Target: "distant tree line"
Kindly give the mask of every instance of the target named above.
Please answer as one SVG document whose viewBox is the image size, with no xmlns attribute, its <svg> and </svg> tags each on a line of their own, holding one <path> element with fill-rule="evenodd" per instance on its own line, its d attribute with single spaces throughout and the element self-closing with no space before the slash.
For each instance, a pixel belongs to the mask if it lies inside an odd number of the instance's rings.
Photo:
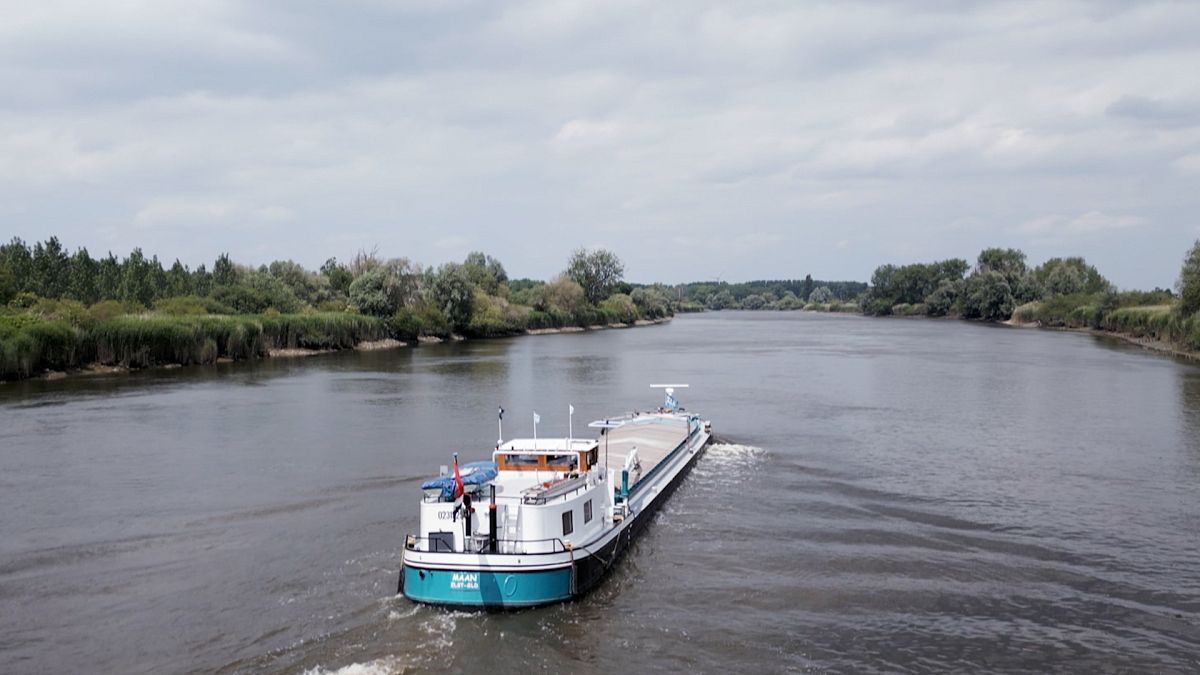
<svg viewBox="0 0 1200 675">
<path fill-rule="evenodd" d="M 903 265 L 882 265 L 875 270 L 869 288 L 859 300 L 863 313 L 870 315 L 903 315 L 952 316 L 967 319 L 1028 322 L 1057 327 L 1087 327 L 1134 333 L 1176 342 L 1189 349 L 1200 349 L 1200 240 L 1186 255 L 1175 294 L 1171 289 L 1118 291 L 1098 270 L 1081 257 L 1054 258 L 1030 267 L 1024 252 L 1010 248 L 989 248 L 982 251 L 973 266 L 961 259 Z"/>
<path fill-rule="evenodd" d="M 850 303 L 868 288 L 866 283 L 854 281 L 818 281 L 807 275 L 804 279 L 778 280 L 760 280 L 734 283 L 726 282 L 695 282 L 681 285 L 678 289 L 682 300 L 680 310 L 685 311 L 735 309 L 758 310 L 786 310 L 826 308 L 831 302 Z"/>
<path fill-rule="evenodd" d="M 254 353 L 253 347 L 225 348 L 229 336 L 214 338 L 216 347 L 203 350 L 206 326 L 246 332 L 247 321 L 198 320 L 186 317 L 260 317 L 256 324 L 269 342 L 296 342 L 287 332 L 290 325 L 325 333 L 310 338 L 314 343 L 339 349 L 360 336 L 390 335 L 400 339 L 501 336 L 536 329 L 628 323 L 671 316 L 678 306 L 677 294 L 660 285 L 634 287 L 623 280 L 624 266 L 613 251 L 578 249 L 571 254 L 563 273 L 548 281 L 510 280 L 500 260 L 481 252 L 470 253 L 464 260 L 426 268 L 406 258 L 384 258 L 375 251 L 361 251 L 346 263 L 331 257 L 315 272 L 289 259 L 253 267 L 234 262 L 227 253 L 218 256 L 210 269 L 204 264 L 192 269 L 176 260 L 168 266 L 136 248 L 123 259 L 112 254 L 96 259 L 84 248 L 69 252 L 55 236 L 31 246 L 18 238 L 0 246 L 0 378 L 30 374 L 51 361 L 56 367 L 98 354 L 94 335 L 113 335 L 111 323 L 121 318 L 126 326 L 144 326 L 153 317 L 161 339 L 187 345 L 186 360 Z M 297 321 L 281 326 L 276 318 L 264 323 L 262 317 L 321 315 L 326 319 Z M 118 334 L 136 342 L 138 331 L 131 328 Z M 134 344 L 104 353 L 133 353 Z M 343 315 L 364 317 L 363 321 L 338 319 Z M 62 354 L 49 359 L 50 351 L 61 348 Z M 175 325 L 163 317 L 177 317 Z"/>
</svg>

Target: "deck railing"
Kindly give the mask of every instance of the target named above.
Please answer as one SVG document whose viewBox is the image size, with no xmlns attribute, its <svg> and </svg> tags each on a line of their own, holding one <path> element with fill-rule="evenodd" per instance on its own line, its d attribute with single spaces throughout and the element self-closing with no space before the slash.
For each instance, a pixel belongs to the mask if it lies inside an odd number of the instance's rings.
<svg viewBox="0 0 1200 675">
<path fill-rule="evenodd" d="M 567 552 L 573 548 L 561 539 L 556 537 L 534 540 L 520 540 L 496 539 L 496 552 L 489 551 L 490 541 L 486 535 L 476 535 L 467 540 L 475 545 L 472 550 L 454 550 L 444 538 L 419 537 L 410 533 L 405 539 L 405 548 L 414 551 L 441 553 L 460 553 L 486 555 L 546 555 Z M 528 550 L 539 548 L 539 545 L 549 545 L 549 550 Z"/>
</svg>

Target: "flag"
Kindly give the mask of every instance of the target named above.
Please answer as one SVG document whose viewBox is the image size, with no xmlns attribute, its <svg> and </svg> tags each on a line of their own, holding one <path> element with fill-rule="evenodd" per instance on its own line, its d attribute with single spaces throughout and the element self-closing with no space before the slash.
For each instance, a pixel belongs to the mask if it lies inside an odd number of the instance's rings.
<svg viewBox="0 0 1200 675">
<path fill-rule="evenodd" d="M 539 423 L 540 423 L 540 416 L 535 412 L 533 413 L 534 423 L 535 425 Z"/>
<path fill-rule="evenodd" d="M 501 420 L 503 419 L 504 410 L 501 406 L 498 409 L 498 419 Z"/>
<path fill-rule="evenodd" d="M 569 414 L 572 415 L 574 414 L 575 410 L 573 406 L 569 404 Z"/>
<path fill-rule="evenodd" d="M 454 461 L 454 469 L 455 487 L 453 496 L 456 500 L 464 495 L 464 486 L 459 469 L 457 454 L 455 452 Z"/>
</svg>

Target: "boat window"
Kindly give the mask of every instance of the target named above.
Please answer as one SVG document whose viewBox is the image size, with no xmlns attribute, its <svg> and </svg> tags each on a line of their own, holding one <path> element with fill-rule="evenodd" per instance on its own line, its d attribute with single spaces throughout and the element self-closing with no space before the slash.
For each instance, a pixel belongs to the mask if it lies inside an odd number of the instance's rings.
<svg viewBox="0 0 1200 675">
<path fill-rule="evenodd" d="M 539 463 L 539 456 L 535 454 L 511 454 L 506 456 L 506 465 L 514 467 L 520 467 L 529 466 L 536 467 Z"/>
<path fill-rule="evenodd" d="M 550 455 L 546 457 L 547 463 L 552 469 L 561 470 L 566 470 L 573 469 L 577 464 L 577 457 L 574 455 Z"/>
<path fill-rule="evenodd" d="M 454 545 L 455 537 L 453 532 L 441 531 L 429 533 L 429 550 L 433 552 L 454 552 Z"/>
<path fill-rule="evenodd" d="M 563 536 L 570 535 L 573 531 L 573 511 L 569 510 L 562 513 L 562 522 Z"/>
<path fill-rule="evenodd" d="M 592 518 L 592 500 L 588 499 L 584 504 L 584 524 L 588 523 Z"/>
</svg>

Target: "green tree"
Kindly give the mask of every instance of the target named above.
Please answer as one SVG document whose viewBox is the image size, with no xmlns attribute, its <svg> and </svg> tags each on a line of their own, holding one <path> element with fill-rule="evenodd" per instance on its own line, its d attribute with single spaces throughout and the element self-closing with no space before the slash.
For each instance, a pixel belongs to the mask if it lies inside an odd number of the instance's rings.
<svg viewBox="0 0 1200 675">
<path fill-rule="evenodd" d="M 804 280 L 799 294 L 799 298 L 805 300 L 809 299 L 814 289 L 815 285 L 811 274 L 807 274 Z"/>
<path fill-rule="evenodd" d="M 110 250 L 107 256 L 99 261 L 96 283 L 96 294 L 99 300 L 118 300 L 121 296 L 122 264 Z"/>
<path fill-rule="evenodd" d="M 465 266 L 454 263 L 448 263 L 441 266 L 437 271 L 430 274 L 427 289 L 427 295 L 431 303 L 439 309 L 451 323 L 454 330 L 461 332 L 469 325 L 474 309 L 474 299 L 475 287 Z"/>
<path fill-rule="evenodd" d="M 268 273 L 289 289 L 303 304 L 314 304 L 329 297 L 329 280 L 322 275 L 312 273 L 299 264 L 290 260 L 272 262 L 268 268 Z"/>
<path fill-rule="evenodd" d="M 350 271 L 346 266 L 339 263 L 336 258 L 331 257 L 321 266 L 320 271 L 328 280 L 331 290 L 336 293 L 342 295 L 348 295 L 350 285 L 353 280 L 353 276 Z"/>
<path fill-rule="evenodd" d="M 349 300 L 363 313 L 381 317 L 391 317 L 401 308 L 416 300 L 419 287 L 419 270 L 405 259 L 394 259 L 382 264 L 372 265 L 352 282 L 349 288 Z"/>
<path fill-rule="evenodd" d="M 1070 257 L 1066 258 L 1052 258 L 1037 268 L 1033 274 L 1047 295 L 1068 295 L 1074 293 L 1098 294 L 1112 291 L 1112 285 L 1099 272 L 1094 266 L 1088 265 L 1083 257 Z"/>
<path fill-rule="evenodd" d="M 569 260 L 566 275 L 583 288 L 588 303 L 597 304 L 609 295 L 617 285 L 621 283 L 624 272 L 624 266 L 615 254 L 605 249 L 598 249 L 591 252 L 581 247 L 573 253 Z"/>
<path fill-rule="evenodd" d="M 631 323 L 637 320 L 638 316 L 638 311 L 636 306 L 629 295 L 625 294 L 617 293 L 610 296 L 600 303 L 600 309 L 606 314 L 606 318 L 612 320 L 623 323 Z"/>
<path fill-rule="evenodd" d="M 99 269 L 99 263 L 92 259 L 86 248 L 79 248 L 70 260 L 69 269 L 69 276 L 65 295 L 88 305 L 93 304 L 101 299 L 98 292 L 97 284 Z"/>
<path fill-rule="evenodd" d="M 237 271 L 228 254 L 223 252 L 215 261 L 212 273 L 213 278 L 212 281 L 215 286 L 228 286 L 234 284 L 237 280 Z"/>
<path fill-rule="evenodd" d="M 70 273 L 70 257 L 57 238 L 52 236 L 44 243 L 36 243 L 32 255 L 34 285 L 33 292 L 44 298 L 61 298 L 68 288 Z"/>
<path fill-rule="evenodd" d="M 736 302 L 731 292 L 727 289 L 723 289 L 710 295 L 706 298 L 705 305 L 708 309 L 717 311 L 732 307 Z"/>
<path fill-rule="evenodd" d="M 505 295 L 502 288 L 508 280 L 507 274 L 502 264 L 496 259 L 481 252 L 472 252 L 466 258 L 462 266 L 470 281 L 490 295 Z"/>
<path fill-rule="evenodd" d="M 829 304 L 834 298 L 832 291 L 826 286 L 820 286 L 812 291 L 809 297 L 809 301 L 818 304 Z"/>
<path fill-rule="evenodd" d="M 150 261 L 146 260 L 141 248 L 135 248 L 123 262 L 121 266 L 119 299 L 126 302 L 133 302 L 145 306 L 151 305 L 156 293 Z"/>
<path fill-rule="evenodd" d="M 192 292 L 191 275 L 188 269 L 177 258 L 166 274 L 166 287 L 163 293 L 164 297 L 176 297 L 190 295 Z"/>
<path fill-rule="evenodd" d="M 658 286 L 635 288 L 630 295 L 631 300 L 637 307 L 640 314 L 644 317 L 652 319 L 661 318 L 669 315 L 672 311 L 672 304 L 664 289 Z"/>
<path fill-rule="evenodd" d="M 559 276 L 550 282 L 536 288 L 537 296 L 534 300 L 533 306 L 540 311 L 547 312 L 563 312 L 573 316 L 583 309 L 586 303 L 586 298 L 583 287 L 566 276 Z"/>
<path fill-rule="evenodd" d="M 761 310 L 767 303 L 763 296 L 758 294 L 749 294 L 741 302 L 741 308 L 749 310 Z"/>
<path fill-rule="evenodd" d="M 1045 292 L 1050 295 L 1068 295 L 1085 292 L 1085 281 L 1083 275 L 1075 268 L 1064 265 L 1055 266 L 1046 278 L 1045 285 Z"/>
<path fill-rule="evenodd" d="M 994 269 L 971 275 L 966 281 L 961 303 L 963 317 L 981 319 L 988 321 L 1002 321 L 1010 318 L 1013 310 L 1013 296 L 1009 285 L 1003 274 Z"/>
<path fill-rule="evenodd" d="M 0 306 L 4 306 L 8 304 L 17 293 L 17 285 L 14 277 L 8 268 L 0 260 Z"/>
<path fill-rule="evenodd" d="M 10 280 L 12 297 L 18 293 L 31 291 L 32 272 L 33 266 L 32 255 L 27 245 L 20 238 L 14 237 L 8 244 L 0 245 L 0 269 L 6 270 Z"/>
<path fill-rule="evenodd" d="M 207 271 L 206 267 L 202 262 L 192 274 L 191 286 L 195 294 L 202 297 L 210 295 L 212 288 L 212 275 Z"/>
<path fill-rule="evenodd" d="M 1026 256 L 1020 249 L 989 248 L 981 251 L 977 260 L 977 271 L 981 273 L 991 271 L 999 272 L 1005 279 L 1010 289 L 1016 286 L 1019 280 L 1027 271 Z"/>
<path fill-rule="evenodd" d="M 1185 258 L 1177 286 L 1179 294 L 1179 312 L 1186 318 L 1200 312 L 1200 241 L 1198 239 Z"/>
<path fill-rule="evenodd" d="M 961 279 L 956 282 L 945 278 L 939 285 L 925 300 L 928 316 L 946 316 L 952 311 L 959 298 L 964 283 Z"/>
</svg>

